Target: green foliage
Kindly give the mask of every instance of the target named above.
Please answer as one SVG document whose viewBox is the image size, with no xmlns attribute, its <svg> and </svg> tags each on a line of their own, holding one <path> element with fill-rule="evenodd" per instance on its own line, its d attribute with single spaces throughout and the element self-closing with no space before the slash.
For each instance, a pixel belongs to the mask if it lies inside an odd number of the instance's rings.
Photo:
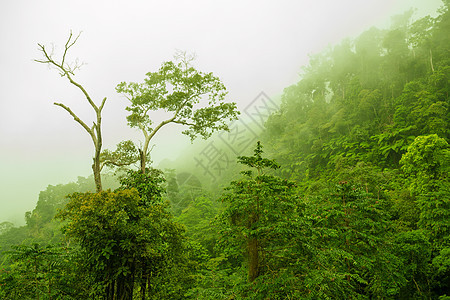
<svg viewBox="0 0 450 300">
<path fill-rule="evenodd" d="M 168 292 L 160 284 L 169 278 L 166 277 L 168 271 L 181 262 L 183 258 L 180 254 L 183 250 L 182 239 L 183 227 L 173 222 L 166 204 L 161 201 L 162 184 L 161 172 L 154 170 L 144 174 L 138 172 L 130 171 L 128 177 L 122 179 L 122 188 L 114 192 L 107 191 L 99 193 L 76 193 L 69 196 L 69 201 L 64 210 L 59 213 L 58 217 L 67 221 L 64 230 L 66 235 L 73 238 L 79 243 L 86 258 L 84 267 L 88 270 L 93 277 L 95 284 L 92 292 L 109 299 L 116 297 L 124 297 L 131 299 L 134 292 L 135 283 L 139 285 L 141 294 L 155 295 Z M 173 287 L 172 294 L 177 293 L 177 289 Z"/>
<path fill-rule="evenodd" d="M 305 279 L 315 298 L 339 298 L 351 295 L 357 298 L 366 297 L 392 297 L 398 290 L 403 275 L 395 270 L 399 265 L 399 260 L 392 252 L 392 246 L 390 242 L 390 230 L 389 217 L 385 212 L 383 200 L 375 198 L 363 189 L 343 181 L 318 198 L 308 199 L 307 213 L 312 220 L 312 237 L 313 256 L 309 264 L 308 270 L 316 269 L 318 271 L 307 274 Z"/>
<path fill-rule="evenodd" d="M 441 241 L 448 244 L 450 231 L 450 205 L 449 201 L 450 197 L 449 191 L 450 185 L 449 177 L 450 165 L 450 148 L 447 142 L 435 134 L 426 136 L 419 136 L 415 140 L 408 148 L 408 152 L 404 155 L 401 161 L 403 171 L 407 177 L 407 181 L 412 194 L 417 197 L 417 202 L 421 211 L 419 225 L 431 231 L 436 238 Z"/>
<path fill-rule="evenodd" d="M 449 15 L 448 4 L 437 18 L 426 17 L 411 23 L 411 11 L 394 19 L 392 28 L 388 30 L 369 29 L 353 41 L 347 40 L 312 57 L 299 82 L 285 89 L 280 110 L 268 119 L 264 136 L 269 153 L 285 167 L 276 171 L 280 176 L 294 180 L 304 194 L 305 216 L 303 230 L 294 231 L 298 240 L 306 234 L 310 237 L 304 248 L 298 247 L 285 257 L 296 258 L 296 268 L 303 271 L 302 280 L 297 282 L 299 298 L 325 299 L 362 298 L 399 298 L 404 299 L 445 297 L 448 284 L 447 252 L 449 237 L 449 157 L 448 153 L 449 127 L 449 76 L 448 57 Z M 341 182 L 336 190 L 329 188 L 330 183 Z"/>
<path fill-rule="evenodd" d="M 186 128 L 182 133 L 190 137 L 191 141 L 200 136 L 205 139 L 209 137 L 215 132 L 221 130 L 229 130 L 228 123 L 236 119 L 239 113 L 235 103 L 225 103 L 226 89 L 220 79 L 211 73 L 204 73 L 195 69 L 191 64 L 194 57 L 183 53 L 178 53 L 176 62 L 164 62 L 158 71 L 147 73 L 143 83 L 130 83 L 122 82 L 116 87 L 116 91 L 125 95 L 132 104 L 125 109 L 131 113 L 127 117 L 128 125 L 142 131 L 145 141 L 142 149 L 140 149 L 141 170 L 145 174 L 146 162 L 149 152 L 148 148 L 150 141 L 159 130 L 164 126 L 171 123 L 182 125 Z M 150 115 L 153 110 L 168 116 L 165 120 L 156 125 Z M 204 103 L 203 99 L 208 100 Z"/>
<path fill-rule="evenodd" d="M 402 169 L 408 178 L 410 183 L 410 189 L 414 194 L 418 195 L 435 190 L 437 184 L 448 182 L 448 175 L 450 171 L 450 148 L 447 142 L 442 138 L 435 134 L 424 136 L 418 136 L 408 148 L 407 153 L 403 156 L 401 161 L 402 165 Z"/>
<path fill-rule="evenodd" d="M 448 263 L 448 249 L 450 249 L 450 183 L 448 174 L 450 170 L 450 148 L 447 141 L 435 134 L 424 136 L 418 136 L 408 148 L 407 152 L 403 157 L 401 161 L 404 173 L 411 192 L 417 198 L 416 202 L 420 210 L 420 214 L 418 225 L 422 228 L 427 231 L 431 239 L 431 255 L 432 263 L 429 267 L 434 274 L 432 287 L 436 290 L 441 291 L 449 288 L 449 277 L 450 269 Z"/>
<path fill-rule="evenodd" d="M 75 299 L 86 298 L 90 295 L 87 286 L 88 282 L 85 274 L 76 272 L 74 255 L 76 251 L 65 246 L 48 245 L 43 247 L 36 243 L 30 246 L 21 245 L 12 247 L 14 249 L 6 254 L 10 264 L 0 271 L 0 297 L 3 299 Z"/>
<path fill-rule="evenodd" d="M 276 257 L 284 252 L 290 243 L 291 233 L 291 222 L 296 218 L 298 206 L 295 200 L 295 194 L 294 183 L 279 178 L 274 176 L 265 174 L 264 169 L 276 169 L 280 166 L 273 160 L 262 158 L 263 151 L 259 141 L 254 150 L 254 155 L 249 157 L 243 156 L 238 157 L 238 162 L 252 168 L 256 169 L 257 174 L 253 174 L 252 170 L 243 171 L 244 178 L 238 181 L 232 181 L 226 192 L 222 197 L 222 201 L 226 204 L 225 211 L 219 216 L 221 241 L 225 246 L 225 253 L 240 257 L 239 253 L 244 249 L 247 264 L 248 282 L 254 282 L 261 275 L 268 274 L 276 262 Z"/>
<path fill-rule="evenodd" d="M 184 172 L 179 174 L 175 174 L 175 170 L 165 172 L 167 183 L 167 197 L 170 201 L 172 210 L 175 216 L 180 216 L 181 213 L 190 206 L 190 204 L 196 200 L 197 198 L 205 196 L 206 192 L 202 188 L 202 184 L 198 178 L 194 175 L 190 173 Z"/>
<path fill-rule="evenodd" d="M 237 116 L 235 103 L 224 103 L 226 92 L 223 83 L 211 73 L 201 73 L 191 66 L 192 58 L 182 54 L 175 62 L 163 63 L 159 71 L 148 73 L 143 83 L 120 83 L 116 89 L 130 99 L 128 123 L 144 132 L 146 142 L 141 150 L 129 141 L 120 143 L 116 151 L 104 151 L 101 158 L 104 166 L 118 166 L 141 160 L 141 170 L 126 172 L 119 189 L 95 194 L 87 192 L 96 189 L 92 182 L 81 178 L 76 183 L 49 187 L 41 193 L 36 208 L 26 215 L 27 226 L 16 228 L 7 223 L 0 224 L 1 267 L 0 272 L 0 299 L 40 298 L 45 299 L 117 299 L 341 299 L 448 299 L 450 276 L 450 184 L 448 175 L 450 171 L 449 56 L 449 4 L 447 0 L 439 16 L 411 22 L 412 10 L 394 18 L 390 30 L 369 29 L 354 40 L 349 39 L 312 56 L 298 83 L 285 89 L 280 110 L 269 117 L 263 137 L 266 150 L 273 159 L 264 158 L 261 143 L 257 143 L 252 156 L 238 156 L 238 163 L 247 168 L 237 180 L 238 166 L 230 166 L 225 180 L 217 182 L 207 191 L 207 181 L 188 172 L 177 174 L 174 169 L 164 172 L 144 167 L 149 158 L 148 143 L 158 130 L 170 123 L 183 125 L 189 138 L 209 137 L 214 131 L 228 129 L 227 122 Z M 151 111 L 165 111 L 170 117 L 158 124 L 152 123 Z M 62 247 L 48 244 L 61 242 L 64 237 L 56 232 L 63 225 L 69 241 Z M 232 180 L 217 202 L 216 190 L 228 180 Z M 58 219 L 53 219 L 55 212 L 64 207 Z M 209 105 L 200 102 L 209 98 Z"/>
<path fill-rule="evenodd" d="M 100 156 L 101 168 L 105 166 L 112 168 L 114 167 L 123 168 L 127 166 L 131 165 L 139 161 L 139 154 L 138 150 L 132 141 L 128 140 L 127 141 L 123 141 L 118 144 L 115 151 L 106 150 L 102 151 Z"/>
<path fill-rule="evenodd" d="M 407 282 L 402 287 L 399 294 L 402 299 L 410 299 L 416 296 L 423 297 L 430 296 L 429 285 L 431 277 L 430 271 L 431 253 L 431 244 L 426 231 L 420 230 L 413 230 L 411 231 L 403 232 L 398 234 L 395 239 L 395 246 L 398 257 L 402 260 L 401 264 L 402 268 L 400 269 Z"/>
<path fill-rule="evenodd" d="M 162 204 L 162 196 L 165 191 L 164 187 L 161 185 L 166 181 L 163 177 L 163 172 L 157 169 L 153 169 L 147 168 L 145 174 L 140 171 L 129 170 L 125 176 L 121 177 L 120 182 L 122 186 L 121 188 L 122 190 L 135 188 L 138 192 L 140 197 L 141 205 L 147 207 L 158 204 Z"/>
<path fill-rule="evenodd" d="M 132 103 L 127 109 L 130 113 L 127 119 L 130 127 L 144 128 L 149 134 L 157 129 L 152 127 L 153 123 L 148 114 L 149 111 L 163 110 L 174 113 L 171 122 L 189 127 L 183 133 L 194 139 L 198 135 L 205 138 L 210 136 L 213 131 L 227 129 L 227 121 L 236 118 L 237 113 L 235 103 L 225 103 L 226 89 L 222 82 L 211 73 L 203 73 L 198 71 L 190 65 L 191 58 L 182 56 L 179 62 L 164 62 L 157 72 L 148 72 L 143 83 L 121 83 L 116 87 L 117 92 L 127 95 Z M 204 96 L 208 96 L 208 107 L 194 108 Z"/>
<path fill-rule="evenodd" d="M 195 197 L 176 219 L 179 222 L 183 224 L 186 228 L 186 235 L 191 239 L 197 243 L 208 252 L 211 256 L 216 254 L 214 248 L 217 238 L 217 234 L 216 229 L 211 223 L 219 211 L 219 204 L 206 196 L 203 195 Z"/>
</svg>

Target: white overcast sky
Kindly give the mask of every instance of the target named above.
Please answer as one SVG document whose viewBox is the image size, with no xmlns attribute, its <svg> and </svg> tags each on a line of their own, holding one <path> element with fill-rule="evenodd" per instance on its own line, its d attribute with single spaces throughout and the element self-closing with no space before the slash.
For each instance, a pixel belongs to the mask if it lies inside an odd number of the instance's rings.
<svg viewBox="0 0 450 300">
<path fill-rule="evenodd" d="M 329 44 L 333 45 L 346 37 L 355 37 L 372 26 L 388 26 L 390 16 L 403 12 L 412 7 L 418 8 L 415 18 L 434 13 L 441 4 L 441 0 L 329 0 L 251 1 L 239 0 L 217 1 L 196 0 L 192 1 L 86 0 L 71 1 L 63 0 L 0 0 L 0 221 L 23 223 L 24 212 L 34 209 L 40 191 L 51 185 L 77 180 L 77 176 L 89 176 L 93 146 L 86 132 L 62 109 L 53 105 L 53 101 L 62 102 L 73 108 L 87 123 L 91 123 L 93 115 L 81 93 L 53 70 L 32 61 L 40 55 L 36 44 L 55 45 L 55 54 L 59 54 L 71 30 L 82 35 L 68 56 L 68 61 L 77 58 L 86 63 L 75 77 L 88 91 L 97 103 L 104 97 L 108 97 L 103 116 L 104 145 L 107 149 L 124 139 L 140 139 L 139 133 L 126 127 L 126 100 L 115 92 L 115 86 L 122 81 L 142 81 L 146 72 L 156 71 L 163 61 L 171 60 L 176 49 L 197 53 L 196 68 L 206 72 L 213 72 L 223 80 L 229 92 L 229 98 L 243 108 L 262 91 L 271 96 L 279 95 L 285 87 L 296 82 L 302 66 L 307 64 L 308 54 L 319 52 Z M 157 162 L 165 158 L 174 159 L 188 142 L 185 138 L 172 129 L 161 131 L 152 158 Z"/>
</svg>

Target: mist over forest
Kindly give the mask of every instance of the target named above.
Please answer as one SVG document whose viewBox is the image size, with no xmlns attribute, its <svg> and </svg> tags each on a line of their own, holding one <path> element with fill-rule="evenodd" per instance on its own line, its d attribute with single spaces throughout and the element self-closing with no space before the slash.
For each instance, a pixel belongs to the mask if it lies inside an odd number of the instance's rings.
<svg viewBox="0 0 450 300">
<path fill-rule="evenodd" d="M 39 42 L 34 64 L 60 76 L 51 78 L 77 89 L 91 114 L 85 114 L 64 99 L 55 101 L 55 111 L 88 139 L 86 161 L 93 173 L 88 176 L 78 176 L 77 180 L 52 184 L 40 191 L 33 209 L 24 213 L 25 225 L 0 220 L 0 299 L 400 299 L 450 299 L 450 65 L 450 2 L 445 0 L 435 16 L 415 17 L 413 8 L 393 17 L 389 28 L 371 27 L 355 37 L 343 39 L 310 56 L 294 84 L 285 87 L 279 96 L 261 91 L 243 106 L 228 96 L 233 93 L 212 68 L 196 66 L 200 58 L 187 51 L 175 51 L 173 59 L 161 62 L 138 78 L 123 78 L 114 91 L 126 100 L 126 107 L 121 113 L 134 134 L 110 145 L 103 122 L 110 112 L 107 98 L 98 98 L 75 76 L 82 65 L 69 59 L 70 55 L 83 40 L 83 34 L 72 30 L 58 48 Z M 181 148 L 180 137 L 195 142 L 180 155 L 153 162 L 152 153 L 160 135 L 170 136 L 172 148 Z M 180 131 L 164 131 L 174 125 Z"/>
</svg>

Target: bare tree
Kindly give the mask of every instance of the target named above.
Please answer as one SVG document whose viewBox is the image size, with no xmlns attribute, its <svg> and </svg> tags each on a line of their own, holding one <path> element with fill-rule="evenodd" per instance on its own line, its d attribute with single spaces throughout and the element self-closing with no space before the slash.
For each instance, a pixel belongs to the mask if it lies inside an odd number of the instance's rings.
<svg viewBox="0 0 450 300">
<path fill-rule="evenodd" d="M 61 60 L 54 59 L 53 51 L 48 52 L 44 45 L 38 44 L 39 51 L 41 51 L 43 55 L 43 59 L 36 59 L 35 62 L 46 64 L 57 69 L 60 75 L 67 78 L 72 85 L 76 86 L 81 91 L 96 114 L 96 119 L 91 127 L 90 127 L 82 120 L 67 106 L 61 103 L 54 103 L 54 105 L 59 106 L 68 112 L 74 119 L 78 123 L 85 129 L 92 139 L 95 149 L 92 167 L 97 192 L 102 191 L 101 174 L 101 161 L 100 161 L 102 145 L 101 122 L 101 113 L 106 101 L 106 96 L 101 102 L 99 106 L 96 105 L 83 86 L 75 81 L 74 81 L 73 76 L 75 76 L 74 72 L 80 68 L 82 64 L 79 64 L 77 60 L 72 64 L 68 64 L 66 61 L 66 56 L 71 47 L 76 43 L 81 34 L 80 33 L 75 37 L 71 31 L 66 43 L 65 42 L 64 51 Z"/>
</svg>

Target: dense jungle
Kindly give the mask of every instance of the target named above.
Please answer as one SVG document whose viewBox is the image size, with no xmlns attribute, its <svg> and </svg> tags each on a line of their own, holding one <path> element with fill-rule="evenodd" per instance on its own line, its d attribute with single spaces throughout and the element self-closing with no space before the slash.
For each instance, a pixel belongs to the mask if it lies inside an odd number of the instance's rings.
<svg viewBox="0 0 450 300">
<path fill-rule="evenodd" d="M 96 149 L 92 176 L 72 182 L 49 186 L 40 193 L 35 208 L 25 214 L 26 225 L 18 227 L 8 222 L 0 223 L 0 299 L 9 299 L 359 299 L 450 299 L 450 84 L 450 3 L 445 1 L 439 16 L 412 20 L 412 10 L 395 17 L 390 29 L 371 28 L 353 39 L 346 39 L 311 56 L 297 83 L 284 89 L 277 109 L 266 119 L 261 134 L 243 138 L 252 141 L 238 156 L 228 149 L 218 149 L 232 160 L 213 183 L 207 172 L 185 166 L 181 160 L 166 168 L 151 165 L 149 141 L 164 124 L 175 123 L 186 128 L 185 134 L 193 139 L 200 137 L 214 142 L 220 133 L 231 129 L 226 125 L 239 117 L 236 105 L 224 101 L 224 86 L 216 76 L 195 70 L 191 57 L 182 54 L 173 62 L 164 63 L 158 72 L 148 73 L 144 83 L 120 83 L 115 90 L 130 99 L 128 124 L 144 134 L 143 149 L 126 140 L 113 151 Z M 71 71 L 41 46 L 42 64 L 54 64 L 63 77 L 73 81 Z M 148 111 L 161 108 L 175 116 L 157 125 L 146 116 Z M 210 105 L 194 111 L 193 104 L 204 95 L 209 95 Z M 98 124 L 84 129 L 97 141 L 101 137 Z M 77 41 L 71 34 L 65 50 Z M 60 104 L 70 114 L 70 108 Z M 193 158 L 199 153 L 187 153 Z"/>
</svg>

